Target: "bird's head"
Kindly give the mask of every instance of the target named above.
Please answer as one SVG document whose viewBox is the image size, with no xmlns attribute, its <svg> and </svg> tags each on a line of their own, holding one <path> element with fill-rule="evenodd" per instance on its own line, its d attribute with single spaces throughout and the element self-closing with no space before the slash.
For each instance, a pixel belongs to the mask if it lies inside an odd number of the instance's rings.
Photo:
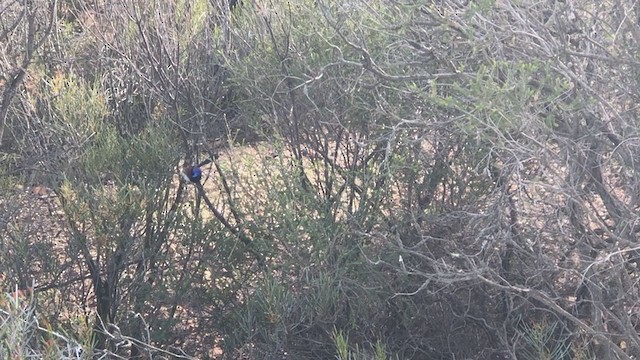
<svg viewBox="0 0 640 360">
<path fill-rule="evenodd" d="M 202 176 L 202 170 L 200 167 L 196 166 L 192 166 L 189 172 L 189 180 L 193 182 L 199 182 Z"/>
<path fill-rule="evenodd" d="M 184 170 L 182 174 L 186 181 L 187 180 L 195 183 L 199 183 L 202 177 L 203 172 L 201 166 L 203 166 L 211 162 L 211 160 L 206 160 L 198 164 L 189 165 L 184 167 Z"/>
</svg>

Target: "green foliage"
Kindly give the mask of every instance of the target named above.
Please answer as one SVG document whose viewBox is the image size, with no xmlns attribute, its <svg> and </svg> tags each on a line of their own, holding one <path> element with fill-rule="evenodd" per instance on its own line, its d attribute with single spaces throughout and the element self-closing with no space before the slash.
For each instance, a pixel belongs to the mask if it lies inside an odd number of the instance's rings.
<svg viewBox="0 0 640 360">
<path fill-rule="evenodd" d="M 3 302 L 6 306 L 6 310 L 2 308 L 2 325 L 0 328 L 0 357 L 5 358 L 22 358 L 34 355 L 32 339 L 34 338 L 37 326 L 34 316 L 35 312 L 35 306 L 27 299 L 23 305 L 22 300 L 16 291 L 15 296 L 4 294 Z"/>
<path fill-rule="evenodd" d="M 383 48 L 374 47 L 392 40 L 393 35 L 382 28 L 401 21 L 401 13 L 354 4 L 360 11 L 343 4 L 328 6 L 301 1 L 290 7 L 288 2 L 273 2 L 273 7 L 266 11 L 269 19 L 264 26 L 255 29 L 262 21 L 263 11 L 244 11 L 237 24 L 237 34 L 251 45 L 251 50 L 239 49 L 238 53 L 245 51 L 233 64 L 232 81 L 244 95 L 243 107 L 254 108 L 264 114 L 257 117 L 262 121 L 267 116 L 272 116 L 273 109 L 267 104 L 275 104 L 276 118 L 271 120 L 279 124 L 288 121 L 311 125 L 310 119 L 317 117 L 333 122 L 337 114 L 341 125 L 356 129 L 366 127 L 374 130 L 373 124 L 386 122 L 387 118 L 376 109 L 380 97 L 395 96 L 394 92 L 368 91 L 358 79 L 363 75 L 359 65 L 362 55 L 357 49 L 344 45 L 341 36 L 357 33 L 360 39 L 353 39 L 359 46 L 365 38 L 374 46 L 370 51 L 373 58 L 382 57 Z M 369 27 L 361 27 L 361 23 L 368 23 Z M 285 129 L 277 126 L 271 130 Z M 383 14 L 389 18 L 383 18 L 378 14 Z M 286 120 L 290 115 L 296 118 Z M 290 114 L 292 105 L 295 112 Z M 336 28 L 331 27 L 337 21 Z"/>
<path fill-rule="evenodd" d="M 52 79 L 50 84 L 51 92 L 56 94 L 51 103 L 52 108 L 55 113 L 54 118 L 54 130 L 59 137 L 66 140 L 70 146 L 77 148 L 84 146 L 92 140 L 101 130 L 108 112 L 105 97 L 98 86 L 92 86 L 72 75 L 65 75 L 59 74 Z"/>
<path fill-rule="evenodd" d="M 521 324 L 521 329 L 518 334 L 524 342 L 519 358 L 526 360 L 562 360 L 568 358 L 571 353 L 571 345 L 568 340 L 560 337 L 562 324 L 558 322 L 548 322 L 544 321 L 535 323 L 531 325 L 524 321 Z"/>
<path fill-rule="evenodd" d="M 458 85 L 456 105 L 466 116 L 467 121 L 458 124 L 462 130 L 472 137 L 488 141 L 495 145 L 504 143 L 503 134 L 514 134 L 525 129 L 531 130 L 533 125 L 527 115 L 528 109 L 539 101 L 535 96 L 535 92 L 529 84 L 531 78 L 542 71 L 549 71 L 544 66 L 536 61 L 526 63 L 496 62 L 490 65 L 481 65 L 477 70 L 472 80 L 468 83 Z"/>
<path fill-rule="evenodd" d="M 272 278 L 267 278 L 258 285 L 255 293 L 251 294 L 245 305 L 235 313 L 229 333 L 229 337 L 225 341 L 225 345 L 232 349 L 247 342 L 255 341 L 268 346 L 267 352 L 277 353 L 283 351 L 287 339 L 287 335 L 292 329 L 288 328 L 288 317 L 292 314 L 294 303 L 294 298 L 289 288 Z"/>
<path fill-rule="evenodd" d="M 470 13 L 473 14 L 476 12 L 485 13 L 492 11 L 494 11 L 496 3 L 496 1 L 494 0 L 479 0 L 481 1 L 474 2 L 470 7 Z"/>
<path fill-rule="evenodd" d="M 175 10 L 172 11 L 175 15 L 174 21 L 177 29 L 177 43 L 182 45 L 179 49 L 183 52 L 179 55 L 181 61 L 187 61 L 188 52 L 193 49 L 188 44 L 193 41 L 200 41 L 196 37 L 205 29 L 207 18 L 213 15 L 213 9 L 209 1 L 203 0 L 188 1 L 180 0 L 175 3 Z"/>
<path fill-rule="evenodd" d="M 70 336 L 55 331 L 49 326 L 41 326 L 37 313 L 39 309 L 35 296 L 32 292 L 15 291 L 11 293 L 4 293 L 0 303 L 0 358 L 7 359 L 26 359 L 30 358 L 67 360 L 68 359 L 89 359 L 93 350 L 91 341 L 92 333 L 91 329 L 86 322 L 78 323 L 76 328 L 71 329 L 77 336 Z"/>
<path fill-rule="evenodd" d="M 399 359 L 399 357 L 389 355 L 384 345 L 378 340 L 370 351 L 365 350 L 356 345 L 354 349 L 350 348 L 348 336 L 347 336 L 341 331 L 334 329 L 332 336 L 335 344 L 338 360 L 363 360 L 367 359 L 382 360 L 388 360 Z"/>
</svg>

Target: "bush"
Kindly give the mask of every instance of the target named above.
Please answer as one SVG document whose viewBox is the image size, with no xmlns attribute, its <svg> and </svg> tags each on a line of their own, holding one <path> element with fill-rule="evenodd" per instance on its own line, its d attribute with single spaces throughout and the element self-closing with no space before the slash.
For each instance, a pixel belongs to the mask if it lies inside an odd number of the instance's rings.
<svg viewBox="0 0 640 360">
<path fill-rule="evenodd" d="M 34 292 L 45 295 L 40 314 L 51 322 L 75 303 L 88 308 L 94 350 L 130 358 L 159 356 L 186 348 L 200 359 L 213 356 L 263 358 L 456 358 L 631 358 L 640 356 L 640 341 L 636 335 L 637 219 L 637 120 L 635 115 L 637 27 L 622 10 L 632 4 L 479 2 L 431 1 L 415 4 L 390 1 L 335 2 L 297 0 L 227 6 L 204 1 L 188 2 L 84 5 L 76 2 L 66 30 L 38 53 L 39 63 L 29 65 L 32 78 L 1 113 L 10 114 L 11 152 L 5 156 L 0 234 L 2 283 L 28 287 L 32 277 L 39 280 Z M 209 156 L 201 184 L 186 182 L 178 173 Z M 54 66 L 64 53 L 88 55 L 77 66 Z M 10 339 L 14 349 L 36 348 L 27 337 Z M 51 189 L 53 196 L 42 197 L 32 184 Z M 8 32 L 12 44 L 19 44 L 17 33 Z"/>
</svg>

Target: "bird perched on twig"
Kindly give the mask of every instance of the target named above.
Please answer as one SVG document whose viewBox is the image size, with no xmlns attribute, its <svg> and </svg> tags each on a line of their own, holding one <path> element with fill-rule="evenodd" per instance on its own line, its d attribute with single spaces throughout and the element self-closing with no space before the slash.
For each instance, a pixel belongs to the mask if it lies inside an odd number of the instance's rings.
<svg viewBox="0 0 640 360">
<path fill-rule="evenodd" d="M 208 159 L 197 164 L 186 166 L 185 167 L 182 174 L 186 181 L 190 181 L 194 183 L 199 183 L 202 177 L 202 171 L 201 167 L 206 165 L 212 162 L 212 160 Z"/>
</svg>

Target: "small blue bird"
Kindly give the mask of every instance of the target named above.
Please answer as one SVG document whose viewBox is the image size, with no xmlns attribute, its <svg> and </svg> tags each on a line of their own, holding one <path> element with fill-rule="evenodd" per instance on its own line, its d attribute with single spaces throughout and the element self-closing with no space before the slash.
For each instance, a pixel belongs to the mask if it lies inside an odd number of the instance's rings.
<svg viewBox="0 0 640 360">
<path fill-rule="evenodd" d="M 202 177 L 202 171 L 201 167 L 210 163 L 211 163 L 211 159 L 207 159 L 198 164 L 187 166 L 184 169 L 183 176 L 185 179 L 194 183 L 199 183 Z"/>
</svg>

